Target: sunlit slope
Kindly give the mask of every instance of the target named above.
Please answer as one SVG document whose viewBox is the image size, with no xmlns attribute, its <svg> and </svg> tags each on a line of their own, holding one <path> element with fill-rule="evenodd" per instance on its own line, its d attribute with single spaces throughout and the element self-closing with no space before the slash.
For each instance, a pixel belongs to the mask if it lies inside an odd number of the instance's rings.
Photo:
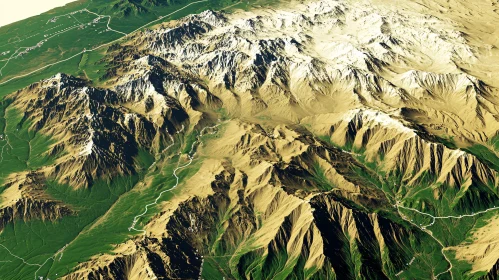
<svg viewBox="0 0 499 280">
<path fill-rule="evenodd" d="M 162 23 L 134 34 L 95 53 L 82 54 L 77 71 L 48 76 L 4 97 L 1 114 L 3 171 L 0 204 L 3 215 L 0 237 L 3 252 L 0 273 L 10 279 L 41 277 L 73 279 L 293 279 L 469 279 L 497 277 L 496 228 L 499 203 L 499 137 L 496 47 L 494 22 L 498 16 L 493 3 L 397 1 L 397 7 L 381 1 L 312 1 L 280 2 L 272 6 L 219 2 L 231 6 L 231 13 L 211 10 Z M 118 17 L 141 17 L 161 1 L 116 1 L 111 7 Z M 64 230 L 59 239 L 52 232 Z"/>
<path fill-rule="evenodd" d="M 80 0 L 42 14 L 0 28 L 0 40 L 4 43 L 0 44 L 0 83 L 4 84 L 8 81 L 16 81 L 26 77 L 33 72 L 37 73 L 46 69 L 54 63 L 58 65 L 68 60 L 78 60 L 78 56 L 84 51 L 99 48 L 103 45 L 122 38 L 133 31 L 150 23 L 159 22 L 183 15 L 208 9 L 221 9 L 237 2 L 221 0 L 193 1 L 181 0 L 171 1 L 167 0 L 149 1 L 122 1 Z M 50 71 L 52 75 L 57 72 Z"/>
</svg>

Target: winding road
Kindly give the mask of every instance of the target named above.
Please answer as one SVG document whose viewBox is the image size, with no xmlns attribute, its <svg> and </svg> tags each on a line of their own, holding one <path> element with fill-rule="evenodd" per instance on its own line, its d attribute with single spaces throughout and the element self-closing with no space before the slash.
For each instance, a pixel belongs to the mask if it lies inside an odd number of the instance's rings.
<svg viewBox="0 0 499 280">
<path fill-rule="evenodd" d="M 28 262 L 23 258 L 13 253 L 12 251 L 2 244 L 0 244 L 0 247 L 4 248 L 11 256 L 22 261 L 25 265 L 32 266 L 37 266 L 38 268 L 35 272 L 34 279 L 37 280 L 37 275 L 39 271 L 50 259 L 55 260 L 55 259 L 59 254 L 62 258 L 62 255 L 67 245 L 60 249 L 53 255 L 45 260 L 42 264 L 34 263 L 30 263 Z M 4 262 L 13 262 L 11 261 L 1 261 Z"/>
<path fill-rule="evenodd" d="M 475 213 L 456 216 L 451 215 L 447 216 L 434 216 L 430 214 L 423 212 L 413 208 L 403 206 L 397 201 L 394 207 L 396 207 L 400 217 L 406 221 L 419 228 L 426 233 L 432 237 L 442 248 L 441 253 L 447 261 L 449 265 L 448 269 L 439 273 L 434 276 L 434 279 L 438 279 L 438 277 L 446 273 L 450 273 L 451 279 L 454 279 L 452 272 L 453 265 L 451 260 L 450 260 L 445 253 L 446 246 L 439 239 L 434 236 L 432 231 L 427 228 L 434 225 L 437 219 L 459 219 L 473 217 L 484 214 L 491 211 L 498 210 L 499 207 L 495 206 Z M 404 214 L 400 212 L 400 209 L 403 209 L 417 213 L 424 216 L 430 217 L 433 220 L 428 224 L 419 224 L 414 223 L 412 219 L 409 218 Z M 404 272 L 404 269 L 396 274 L 397 277 Z M 412 261 L 408 264 L 411 265 Z"/>
<path fill-rule="evenodd" d="M 201 137 L 205 135 L 205 131 L 209 129 L 215 129 L 223 124 L 221 123 L 216 124 L 216 125 L 203 128 L 199 134 L 196 138 L 197 140 L 193 142 L 190 151 L 186 154 L 189 159 L 187 163 L 181 166 L 177 166 L 172 175 L 176 178 L 176 182 L 174 186 L 169 189 L 163 191 L 159 193 L 154 202 L 150 203 L 145 206 L 145 210 L 140 214 L 134 217 L 132 224 L 128 229 L 130 231 L 134 230 L 146 234 L 146 230 L 137 229 L 135 228 L 136 224 L 140 219 L 142 217 L 148 213 L 150 207 L 157 204 L 164 193 L 172 191 L 178 187 L 180 183 L 180 179 L 176 172 L 187 167 L 191 165 L 193 161 L 196 154 L 194 150 L 197 144 L 201 143 Z M 63 248 L 58 250 L 55 254 L 48 258 L 42 263 L 31 263 L 27 261 L 23 258 L 15 254 L 8 248 L 4 245 L 0 243 L 0 247 L 6 250 L 10 255 L 16 259 L 20 260 L 26 265 L 39 267 L 35 272 L 34 279 L 36 280 L 40 269 L 44 267 L 49 260 L 55 260 L 56 257 L 59 256 L 59 260 L 62 258 L 64 251 L 68 245 L 67 243 Z M 161 152 L 163 153 L 165 152 L 175 144 L 173 136 L 172 138 L 172 143 Z M 184 129 L 184 127 L 176 133 L 176 134 L 181 133 Z M 218 131 L 214 131 L 207 134 L 214 134 Z M 3 262 L 13 262 L 8 260 L 6 261 L 0 261 Z M 154 162 L 151 166 L 152 166 L 156 163 Z M 181 152 L 177 153 L 181 155 Z"/>
<path fill-rule="evenodd" d="M 204 2 L 208 2 L 208 0 L 202 0 L 198 1 L 192 2 L 187 5 L 159 18 L 148 23 L 140 27 L 129 33 L 119 32 L 125 35 L 117 39 L 90 49 L 86 49 L 68 58 L 52 63 L 46 65 L 30 72 L 22 75 L 15 76 L 5 81 L 0 83 L 1 86 L 17 79 L 29 76 L 35 73 L 50 67 L 70 60 L 83 54 L 87 52 L 91 52 L 113 44 L 123 39 L 149 25 L 156 22 L 163 20 L 167 17 L 187 8 L 192 5 Z"/>
<path fill-rule="evenodd" d="M 134 217 L 132 224 L 128 229 L 130 231 L 135 230 L 146 234 L 145 230 L 136 229 L 135 226 L 139 219 L 148 213 L 149 207 L 157 205 L 159 201 L 164 193 L 170 192 L 177 188 L 180 182 L 180 179 L 177 174 L 177 171 L 185 168 L 192 164 L 195 154 L 194 149 L 197 143 L 202 143 L 200 138 L 205 135 L 204 132 L 208 129 L 214 129 L 221 125 L 221 123 L 213 126 L 203 128 L 199 134 L 196 138 L 197 139 L 192 145 L 190 151 L 186 154 L 189 159 L 187 163 L 181 166 L 177 166 L 172 175 L 175 177 L 176 181 L 175 185 L 172 187 L 159 193 L 154 202 L 150 203 L 146 205 L 144 211 L 140 214 Z M 175 144 L 174 142 L 168 146 L 163 152 Z M 208 134 L 213 134 L 217 132 L 215 131 Z M 177 154 L 181 154 L 180 152 Z"/>
<path fill-rule="evenodd" d="M 92 49 L 86 49 L 68 58 L 52 63 L 46 65 L 28 73 L 16 76 L 0 83 L 0 85 L 4 85 L 16 79 L 26 77 L 47 68 L 67 61 L 87 52 L 91 52 L 113 44 L 155 22 L 162 20 L 167 17 L 187 8 L 192 5 L 209 1 L 207 0 L 202 0 L 198 1 L 192 2 L 168 14 L 150 22 L 129 33 L 126 33 L 114 30 L 109 27 L 109 24 L 111 20 L 111 16 L 102 16 L 105 17 L 109 17 L 107 28 L 110 30 L 123 34 L 124 36 L 110 42 L 98 46 Z M 159 194 L 155 202 L 147 205 L 143 213 L 135 217 L 132 225 L 129 230 L 136 230 L 146 233 L 142 230 L 135 229 L 136 222 L 144 215 L 148 212 L 148 207 L 149 207 L 157 203 L 161 197 L 161 195 L 178 187 L 180 180 L 176 173 L 179 170 L 185 168 L 190 165 L 193 161 L 195 154 L 188 153 L 189 160 L 187 164 L 180 166 L 175 169 L 173 174 L 176 178 L 176 184 L 171 188 Z M 34 274 L 34 279 L 37 280 L 37 275 L 41 268 L 43 268 L 49 260 L 54 259 L 59 255 L 61 259 L 63 253 L 67 246 L 67 245 L 60 249 L 53 255 L 40 264 L 38 263 L 29 263 L 23 258 L 15 254 L 8 248 L 4 245 L 0 243 L 0 247 L 6 250 L 14 258 L 22 261 L 25 265 L 38 267 Z M 200 138 L 206 129 L 215 128 L 222 124 L 218 124 L 211 127 L 204 127 L 196 141 L 192 144 L 191 153 L 193 150 L 196 143 L 200 141 Z M 3 159 L 3 151 L 6 145 L 10 145 L 7 138 L 5 139 L 6 143 L 2 148 L 2 161 Z M 0 69 L 0 72 L 9 61 Z M 3 262 L 12 262 L 8 260 Z M 173 146 L 174 142 L 171 146 Z"/>
</svg>

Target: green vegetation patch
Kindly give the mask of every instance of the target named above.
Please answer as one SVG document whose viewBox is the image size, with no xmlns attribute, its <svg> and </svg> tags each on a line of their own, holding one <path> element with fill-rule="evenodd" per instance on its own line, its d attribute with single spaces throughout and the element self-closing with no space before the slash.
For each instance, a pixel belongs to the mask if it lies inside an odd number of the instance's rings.
<svg viewBox="0 0 499 280">
<path fill-rule="evenodd" d="M 313 167 L 313 175 L 312 180 L 315 181 L 320 191 L 329 191 L 334 189 L 335 187 L 329 180 L 325 174 L 324 170 L 322 169 L 318 163 L 315 163 Z"/>
<path fill-rule="evenodd" d="M 2 127 L 0 143 L 0 184 L 8 176 L 13 173 L 28 170 L 34 170 L 40 167 L 53 163 L 54 157 L 48 156 L 49 147 L 56 142 L 47 136 L 30 129 L 32 122 L 24 120 L 23 115 L 16 109 L 8 106 L 9 101 L 4 101 L 0 103 L 0 129 Z"/>
<path fill-rule="evenodd" d="M 493 137 L 490 141 L 490 143 L 495 151 L 498 152 L 499 152 L 499 134 L 497 134 L 497 135 Z"/>
<path fill-rule="evenodd" d="M 55 262 L 47 275 L 50 279 L 56 275 L 63 275 L 68 273 L 80 262 L 86 261 L 92 256 L 104 253 L 110 253 L 114 246 L 125 241 L 134 235 L 143 234 L 142 228 L 161 209 L 160 204 L 173 198 L 179 189 L 175 188 L 177 180 L 173 175 L 175 169 L 186 164 L 179 156 L 175 156 L 168 160 L 161 168 L 152 166 L 153 158 L 147 153 L 142 151 L 136 161 L 150 167 L 140 180 L 130 180 L 128 185 L 134 184 L 134 188 L 122 193 L 108 209 L 107 211 L 92 223 L 91 227 L 85 228 L 72 242 L 65 250 L 65 254 L 60 262 Z M 180 169 L 176 172 L 181 184 L 198 171 L 201 163 L 197 160 L 187 167 Z M 158 203 L 149 206 L 147 213 L 141 216 L 135 225 L 135 229 L 131 229 L 135 217 L 143 213 L 146 205 L 156 202 Z M 114 186 L 108 183 L 107 188 L 112 191 Z M 151 182 L 146 187 L 145 182 Z"/>
<path fill-rule="evenodd" d="M 38 220 L 24 221 L 18 220 L 11 224 L 7 224 L 0 237 L 0 242 L 16 255 L 24 258 L 27 262 L 35 264 L 43 264 L 42 267 L 26 265 L 20 260 L 13 257 L 9 258 L 12 262 L 0 263 L 0 270 L 3 279 L 33 279 L 36 271 L 38 276 L 47 276 L 54 279 L 89 255 L 92 250 L 109 250 L 110 246 L 103 246 L 114 234 L 104 235 L 94 235 L 91 239 L 80 238 L 81 234 L 88 232 L 93 224 L 107 211 L 120 196 L 130 190 L 138 180 L 137 176 L 117 178 L 109 182 L 103 181 L 96 182 L 92 188 L 75 190 L 67 185 L 63 185 L 53 182 L 47 182 L 46 193 L 70 206 L 78 214 L 61 218 L 53 222 Z M 67 246 L 61 255 L 56 253 Z"/>
<path fill-rule="evenodd" d="M 249 9 L 256 6 L 271 5 L 276 3 L 268 0 L 252 0 L 248 1 L 226 0 L 210 0 L 203 2 L 185 0 L 171 1 L 142 2 L 134 1 L 114 1 L 110 3 L 106 0 L 81 0 L 53 10 L 0 28 L 0 54 L 0 97 L 4 96 L 40 80 L 45 79 L 60 72 L 92 80 L 94 85 L 98 85 L 104 80 L 103 75 L 107 66 L 99 60 L 103 57 L 113 42 L 123 42 L 124 35 L 143 27 L 149 27 L 159 23 L 177 19 L 188 15 L 202 12 L 209 9 L 232 11 L 238 9 Z"/>
<path fill-rule="evenodd" d="M 483 162 L 485 163 L 490 167 L 499 172 L 499 159 L 496 153 L 485 146 L 477 144 L 472 146 L 465 149 L 465 151 L 466 151 L 474 155 Z M 499 143 L 495 142 L 494 147 Z"/>
</svg>

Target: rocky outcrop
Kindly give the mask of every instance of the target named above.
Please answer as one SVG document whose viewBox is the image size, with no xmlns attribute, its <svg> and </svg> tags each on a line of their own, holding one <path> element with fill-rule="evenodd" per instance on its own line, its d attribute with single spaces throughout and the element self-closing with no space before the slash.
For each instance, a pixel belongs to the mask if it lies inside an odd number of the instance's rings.
<svg viewBox="0 0 499 280">
<path fill-rule="evenodd" d="M 305 116 L 320 113 L 343 111 L 364 106 L 387 112 L 396 109 L 404 109 L 403 117 L 418 123 L 432 133 L 442 136 L 454 136 L 461 141 L 482 143 L 494 134 L 498 104 L 496 89 L 480 79 L 456 68 L 454 61 L 465 63 L 476 63 L 477 57 L 465 35 L 454 30 L 452 23 L 445 23 L 434 17 L 382 10 L 369 3 L 357 4 L 337 2 L 312 1 L 300 4 L 294 3 L 279 10 L 259 10 L 252 13 L 229 15 L 218 12 L 208 11 L 135 35 L 133 39 L 135 49 L 129 45 L 115 53 L 109 61 L 123 61 L 115 58 L 129 57 L 136 53 L 147 54 L 163 58 L 195 79 L 206 81 L 206 89 L 221 100 L 225 108 L 234 115 L 248 117 L 256 115 L 275 116 L 295 121 Z M 421 71 L 421 65 L 431 64 L 436 71 Z M 432 29 L 431 24 L 443 25 L 449 28 Z M 112 73 L 124 72 L 113 68 Z"/>
<path fill-rule="evenodd" d="M 70 215 L 74 213 L 73 210 L 57 201 L 44 200 L 28 197 L 18 201 L 14 204 L 0 209 L 0 231 L 8 224 L 19 220 L 28 221 L 33 220 L 54 221 L 64 216 Z"/>
<path fill-rule="evenodd" d="M 142 93 L 138 87 L 127 95 L 108 90 L 102 90 L 86 86 L 84 81 L 62 74 L 58 74 L 52 78 L 33 85 L 10 96 L 13 101 L 12 105 L 24 112 L 23 120 L 32 123 L 32 130 L 51 136 L 57 141 L 51 148 L 50 154 L 56 154 L 63 150 L 63 155 L 58 158 L 55 164 L 46 168 L 43 172 L 55 177 L 62 183 L 66 183 L 76 187 L 88 186 L 95 180 L 99 178 L 108 178 L 119 175 L 133 174 L 136 170 L 134 159 L 138 153 L 139 149 L 147 150 L 152 152 L 157 151 L 171 142 L 170 135 L 181 128 L 181 124 L 187 121 L 187 116 L 178 103 L 163 96 L 161 108 L 154 112 L 157 116 L 153 119 L 141 114 L 140 105 L 128 108 L 126 104 L 133 102 L 146 104 L 150 98 Z M 156 106 L 151 103 L 149 112 Z"/>
<path fill-rule="evenodd" d="M 499 278 L 499 259 L 494 266 L 490 269 L 487 274 L 481 277 L 480 278 L 480 279 L 487 280 L 495 280 Z"/>
<path fill-rule="evenodd" d="M 499 185 L 499 177 L 496 171 L 473 155 L 459 149 L 451 149 L 440 143 L 428 138 L 423 132 L 411 128 L 411 124 L 383 113 L 370 110 L 354 110 L 343 114 L 329 114 L 305 119 L 304 123 L 310 123 L 317 134 L 323 135 L 331 142 L 335 143 L 350 152 L 357 153 L 366 162 L 375 164 L 377 173 L 382 173 L 385 178 L 392 178 L 391 187 L 401 198 L 406 197 L 416 205 L 430 211 L 442 214 L 440 207 L 437 202 L 443 197 L 452 197 L 451 205 L 455 211 L 470 213 L 480 208 L 486 209 L 498 199 L 494 191 Z M 434 186 L 432 193 L 434 201 L 427 200 L 423 202 L 410 198 L 414 192 L 423 186 Z"/>
<path fill-rule="evenodd" d="M 372 213 L 370 209 L 386 209 L 387 213 L 391 211 L 384 194 L 368 184 L 354 170 L 364 168 L 354 161 L 349 154 L 323 146 L 311 136 L 304 136 L 291 129 L 284 127 L 276 128 L 272 134 L 260 126 L 233 121 L 226 126 L 223 139 L 211 141 L 200 151 L 201 155 L 218 155 L 214 158 L 206 160 L 194 176 L 183 183 L 181 192 L 175 200 L 177 205 L 156 214 L 145 227 L 146 235 L 124 245 L 125 249 L 116 249 L 116 254 L 100 256 L 79 266 L 67 279 L 99 279 L 110 274 L 114 280 L 119 275 L 129 279 L 136 279 L 129 274 L 140 264 L 147 259 L 139 275 L 154 275 L 161 279 L 192 279 L 203 273 L 207 262 L 219 265 L 216 269 L 226 277 L 237 279 L 271 279 L 272 274 L 285 278 L 293 275 L 308 275 L 304 278 L 325 278 L 338 277 L 349 279 L 368 277 L 388 278 L 399 272 L 412 257 L 412 240 L 426 240 L 430 246 L 438 246 L 433 240 L 424 238 L 424 234 L 402 221 L 394 221 L 388 214 Z M 357 259 L 371 259 L 367 264 Z"/>
<path fill-rule="evenodd" d="M 61 201 L 53 199 L 44 192 L 44 178 L 35 172 L 31 172 L 26 174 L 20 174 L 5 185 L 5 189 L 0 195 L 0 233 L 6 225 L 18 221 L 42 220 L 52 222 L 65 216 L 75 214 L 75 211 L 68 205 Z"/>
</svg>

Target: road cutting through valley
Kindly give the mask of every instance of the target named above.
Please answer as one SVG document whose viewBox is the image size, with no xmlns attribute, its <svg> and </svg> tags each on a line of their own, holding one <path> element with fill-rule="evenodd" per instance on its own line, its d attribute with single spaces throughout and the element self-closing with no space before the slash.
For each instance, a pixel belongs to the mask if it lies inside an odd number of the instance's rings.
<svg viewBox="0 0 499 280">
<path fill-rule="evenodd" d="M 400 205 L 400 202 L 397 201 L 393 206 L 397 208 L 397 211 L 402 218 L 406 221 L 419 228 L 425 232 L 433 238 L 442 247 L 441 252 L 444 257 L 449 265 L 448 269 L 435 275 L 433 279 L 438 279 L 438 277 L 448 272 L 453 280 L 452 270 L 453 266 L 451 261 L 446 255 L 444 251 L 447 247 L 437 238 L 434 236 L 432 231 L 427 228 L 433 226 L 437 219 L 460 219 L 469 217 L 473 217 L 479 215 L 484 214 L 490 211 L 497 210 L 499 209 L 499 206 L 495 206 L 475 213 L 456 216 L 451 215 L 449 216 L 434 216 L 430 214 L 422 212 L 416 209 Z M 403 214 L 399 210 L 400 208 L 414 212 L 431 218 L 432 222 L 428 224 L 423 225 L 414 223 L 412 219 L 410 219 Z M 400 276 L 405 270 L 402 270 L 395 275 Z M 414 259 L 413 260 L 407 265 L 411 265 Z"/>
<path fill-rule="evenodd" d="M 180 164 L 180 158 L 175 170 L 173 171 L 173 175 L 176 179 L 176 182 L 174 186 L 170 188 L 159 193 L 154 202 L 150 203 L 146 205 L 144 211 L 140 214 L 134 217 L 132 224 L 128 229 L 130 231 L 132 230 L 141 232 L 145 234 L 148 233 L 144 230 L 136 229 L 135 226 L 139 219 L 148 213 L 149 207 L 157 205 L 160 199 L 164 193 L 172 191 L 177 188 L 180 182 L 180 178 L 178 176 L 176 172 L 187 167 L 192 164 L 194 157 L 196 153 L 193 153 L 195 147 L 198 143 L 202 143 L 200 138 L 205 135 L 203 133 L 208 129 L 214 129 L 221 125 L 221 123 L 213 126 L 203 128 L 197 137 L 197 139 L 192 145 L 190 151 L 186 154 L 189 159 L 187 163 L 181 166 L 177 166 Z M 175 144 L 173 141 L 163 152 Z M 215 131 L 207 134 L 214 134 L 217 132 Z M 181 155 L 181 151 L 177 154 Z"/>
<path fill-rule="evenodd" d="M 192 5 L 204 2 L 208 2 L 208 0 L 199 0 L 201 1 L 192 2 L 183 7 L 157 19 L 150 22 L 144 25 L 129 33 L 125 33 L 114 30 L 115 31 L 125 35 L 124 36 L 112 41 L 98 46 L 91 49 L 86 49 L 68 58 L 52 63 L 46 65 L 30 72 L 22 75 L 15 76 L 5 81 L 0 83 L 1 86 L 8 83 L 11 81 L 29 76 L 37 72 L 50 67 L 70 60 L 83 54 L 87 52 L 91 52 L 102 48 L 103 47 L 111 45 L 123 39 L 149 25 L 155 22 L 162 20 L 166 17 L 170 16 L 182 10 L 183 10 Z M 3 69 L 9 61 L 1 68 Z M 109 21 L 108 23 L 109 28 Z"/>
<path fill-rule="evenodd" d="M 212 132 L 205 133 L 206 129 L 207 130 L 215 129 L 223 123 L 219 123 L 212 126 L 204 127 L 200 132 L 198 136 L 196 141 L 192 143 L 191 148 L 189 152 L 185 154 L 189 159 L 187 163 L 181 166 L 177 166 L 172 175 L 176 178 L 176 182 L 174 186 L 170 188 L 159 193 L 154 202 L 146 205 L 144 212 L 134 217 L 132 224 L 128 229 L 130 231 L 134 230 L 146 234 L 146 230 L 136 229 L 135 226 L 140 218 L 148 213 L 149 207 L 153 206 L 157 204 L 164 193 L 172 191 L 178 187 L 180 183 L 180 179 L 177 174 L 177 171 L 186 168 L 191 165 L 193 161 L 196 154 L 194 150 L 197 144 L 202 144 L 201 137 L 207 134 L 214 134 L 218 132 L 216 130 Z M 23 258 L 15 254 L 8 248 L 4 245 L 0 243 L 0 247 L 4 249 L 13 257 L 17 259 L 22 261 L 25 265 L 32 266 L 37 266 L 38 268 L 35 272 L 34 279 L 37 280 L 37 275 L 41 268 L 43 268 L 50 259 L 55 260 L 56 256 L 60 256 L 59 261 L 62 256 L 64 251 L 69 244 L 67 244 L 62 248 L 58 250 L 55 254 L 48 258 L 41 264 L 37 263 L 31 263 L 27 261 Z M 172 143 L 161 152 L 163 153 L 165 152 L 175 144 L 174 139 L 175 138 L 171 137 Z M 176 133 L 177 134 L 181 133 L 184 129 L 184 127 Z M 8 260 L 9 261 L 1 261 L 4 262 L 13 262 Z M 177 154 L 181 155 L 180 150 Z M 150 165 L 153 166 L 156 162 Z M 178 164 L 180 164 L 180 158 Z"/>
</svg>

